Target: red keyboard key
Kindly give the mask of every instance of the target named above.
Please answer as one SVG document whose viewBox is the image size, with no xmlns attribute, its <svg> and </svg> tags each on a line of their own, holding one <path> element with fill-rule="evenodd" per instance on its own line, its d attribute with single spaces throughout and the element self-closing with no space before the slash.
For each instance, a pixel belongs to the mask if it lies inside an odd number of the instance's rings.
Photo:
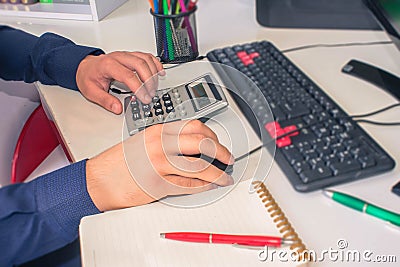
<svg viewBox="0 0 400 267">
<path fill-rule="evenodd" d="M 249 60 L 242 60 L 243 64 L 246 66 L 253 64 L 254 64 L 254 61 L 251 59 L 247 59 Z"/>
<path fill-rule="evenodd" d="M 266 126 L 264 126 L 267 131 L 270 135 L 272 138 L 275 134 L 275 132 L 277 129 L 281 129 L 281 127 L 279 123 L 277 122 L 270 122 L 266 124 L 264 125 Z"/>
<path fill-rule="evenodd" d="M 296 131 L 292 133 L 290 134 L 288 135 L 290 136 L 295 136 L 299 135 L 299 131 L 297 131 L 296 132 L 297 128 L 295 125 L 291 125 L 284 128 L 285 133 L 292 132 L 292 131 Z"/>
<path fill-rule="evenodd" d="M 253 52 L 255 53 L 252 53 L 249 55 L 251 59 L 253 59 L 260 56 L 258 52 Z"/>
<path fill-rule="evenodd" d="M 238 53 L 237 51 L 237 55 L 240 59 L 244 56 L 247 56 L 247 52 L 245 51 L 239 51 Z"/>
<path fill-rule="evenodd" d="M 285 133 L 284 129 L 276 129 L 276 131 L 275 131 L 273 136 L 271 137 L 276 138 L 282 139 L 280 138 L 279 137 L 285 134 L 286 132 Z M 283 138 L 287 137 L 285 136 L 286 137 L 281 137 Z"/>
<path fill-rule="evenodd" d="M 288 146 L 292 144 L 291 140 L 289 136 L 285 136 L 287 137 L 280 138 L 276 140 L 276 144 L 278 148 L 280 148 Z"/>
</svg>

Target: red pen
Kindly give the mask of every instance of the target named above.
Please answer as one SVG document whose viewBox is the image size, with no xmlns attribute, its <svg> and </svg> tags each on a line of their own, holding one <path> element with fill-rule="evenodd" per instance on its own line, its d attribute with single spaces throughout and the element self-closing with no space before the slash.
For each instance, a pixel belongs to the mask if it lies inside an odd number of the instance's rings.
<svg viewBox="0 0 400 267">
<path fill-rule="evenodd" d="M 281 237 L 267 236 L 245 235 L 216 234 L 212 233 L 183 232 L 172 232 L 170 233 L 161 233 L 160 236 L 162 238 L 180 241 L 202 243 L 228 244 L 243 246 L 256 247 L 280 247 L 286 245 L 291 245 L 294 243 L 293 240 L 280 238 Z"/>
</svg>

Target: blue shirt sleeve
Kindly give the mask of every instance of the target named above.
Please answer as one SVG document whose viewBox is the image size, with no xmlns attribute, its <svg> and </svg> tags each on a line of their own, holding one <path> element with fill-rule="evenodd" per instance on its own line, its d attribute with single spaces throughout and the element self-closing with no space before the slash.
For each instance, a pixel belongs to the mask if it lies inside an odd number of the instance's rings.
<svg viewBox="0 0 400 267">
<path fill-rule="evenodd" d="M 16 265 L 26 262 L 62 247 L 77 239 L 79 222 L 82 217 L 93 214 L 100 213 L 92 201 L 86 189 L 86 162 L 82 161 L 41 177 L 29 183 L 8 186 L 0 189 L 0 266 L 9 266 Z M 46 33 L 38 37 L 22 31 L 5 26 L 0 26 L 0 78 L 7 80 L 21 80 L 27 82 L 39 81 L 45 84 L 56 85 L 77 90 L 76 77 L 76 71 L 81 60 L 88 55 L 99 55 L 104 53 L 101 49 L 89 47 L 80 46 L 65 38 L 51 33 Z"/>
<path fill-rule="evenodd" d="M 44 84 L 53 85 L 59 85 L 66 88 L 77 90 L 76 77 L 76 73 L 79 63 L 88 55 L 99 55 L 104 53 L 101 49 L 77 45 L 68 39 L 52 33 L 46 33 L 39 37 L 30 34 L 23 31 L 0 25 L 0 77 L 6 80 L 20 80 L 28 83 L 39 81 Z"/>
<path fill-rule="evenodd" d="M 0 266 L 13 266 L 26 262 L 62 247 L 74 241 L 78 236 L 78 227 L 82 217 L 99 213 L 99 211 L 91 200 L 86 188 L 86 161 L 81 161 L 40 177 L 28 183 L 12 185 L 0 188 Z"/>
</svg>

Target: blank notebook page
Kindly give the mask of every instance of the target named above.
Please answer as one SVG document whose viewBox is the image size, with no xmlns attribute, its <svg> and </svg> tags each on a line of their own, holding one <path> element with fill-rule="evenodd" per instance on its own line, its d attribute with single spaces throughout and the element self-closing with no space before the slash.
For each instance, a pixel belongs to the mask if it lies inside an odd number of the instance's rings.
<svg viewBox="0 0 400 267">
<path fill-rule="evenodd" d="M 86 217 L 81 221 L 80 230 L 82 261 L 84 266 L 219 266 L 228 266 L 283 265 L 276 260 L 272 262 L 263 262 L 258 259 L 259 250 L 241 249 L 225 244 L 192 243 L 169 240 L 160 238 L 160 233 L 185 231 L 236 234 L 267 235 L 281 236 L 256 192 L 249 194 L 250 180 L 239 183 L 228 195 L 213 203 L 199 208 L 175 208 L 158 202 L 147 205 Z M 196 196 L 200 198 L 203 193 Z"/>
</svg>

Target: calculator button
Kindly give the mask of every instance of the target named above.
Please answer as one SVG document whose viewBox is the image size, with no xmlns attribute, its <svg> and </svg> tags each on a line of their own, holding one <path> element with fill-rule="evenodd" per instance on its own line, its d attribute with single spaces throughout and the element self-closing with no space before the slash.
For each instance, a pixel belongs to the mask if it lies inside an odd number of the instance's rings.
<svg viewBox="0 0 400 267">
<path fill-rule="evenodd" d="M 131 98 L 131 103 L 134 102 L 138 101 L 137 100 L 136 96 L 134 95 L 132 95 Z"/>
<path fill-rule="evenodd" d="M 142 110 L 145 112 L 150 110 L 150 105 L 146 104 L 142 106 Z"/>
<path fill-rule="evenodd" d="M 154 103 L 158 102 L 160 98 L 158 98 L 160 97 L 156 95 L 156 97 L 155 95 L 152 99 L 153 104 Z"/>
<path fill-rule="evenodd" d="M 183 103 L 182 102 L 181 98 L 176 98 L 175 101 L 177 104 Z"/>
<path fill-rule="evenodd" d="M 166 108 L 166 112 L 169 113 L 173 111 L 174 111 L 174 107 L 172 106 L 167 106 Z"/>
<path fill-rule="evenodd" d="M 163 122 L 164 120 L 164 116 L 160 114 L 161 115 L 157 115 L 157 118 L 159 122 Z"/>
<path fill-rule="evenodd" d="M 149 118 L 149 117 L 153 117 L 153 115 L 151 111 L 149 109 L 148 111 L 144 111 L 144 117 Z"/>
<path fill-rule="evenodd" d="M 132 117 L 134 121 L 136 121 L 140 119 L 141 119 L 141 117 L 140 113 L 136 113 L 138 112 L 134 113 L 133 113 Z"/>
<path fill-rule="evenodd" d="M 139 112 L 139 107 L 137 106 L 132 106 L 132 113 L 139 113 L 140 111 Z"/>
<path fill-rule="evenodd" d="M 162 105 L 160 101 L 156 101 L 158 102 L 154 103 L 154 109 L 161 109 L 162 107 Z"/>
<path fill-rule="evenodd" d="M 180 112 L 181 117 L 182 116 L 186 116 L 187 115 L 187 111 L 184 109 L 183 108 Z"/>
<path fill-rule="evenodd" d="M 176 116 L 175 112 L 173 111 L 168 114 L 168 119 L 174 119 Z"/>
<path fill-rule="evenodd" d="M 173 97 L 175 98 L 179 98 L 180 96 L 179 92 L 173 92 Z"/>
<path fill-rule="evenodd" d="M 154 121 L 152 117 L 148 117 L 145 119 L 146 125 L 152 124 L 150 123 L 154 123 L 152 122 Z"/>
<path fill-rule="evenodd" d="M 144 124 L 144 120 L 143 119 L 139 119 L 135 121 L 135 125 L 138 127 L 142 127 Z"/>
<path fill-rule="evenodd" d="M 171 98 L 169 94 L 170 93 L 167 93 L 163 95 L 162 98 L 164 101 L 169 100 L 171 100 Z"/>
<path fill-rule="evenodd" d="M 164 112 L 161 108 L 157 108 L 155 111 L 155 115 L 157 116 L 165 114 L 164 113 Z"/>
<path fill-rule="evenodd" d="M 165 106 L 172 106 L 173 104 L 171 100 L 165 100 L 164 103 Z"/>
<path fill-rule="evenodd" d="M 139 105 L 138 101 L 131 101 L 130 104 L 132 108 L 134 107 L 138 107 Z"/>
</svg>

